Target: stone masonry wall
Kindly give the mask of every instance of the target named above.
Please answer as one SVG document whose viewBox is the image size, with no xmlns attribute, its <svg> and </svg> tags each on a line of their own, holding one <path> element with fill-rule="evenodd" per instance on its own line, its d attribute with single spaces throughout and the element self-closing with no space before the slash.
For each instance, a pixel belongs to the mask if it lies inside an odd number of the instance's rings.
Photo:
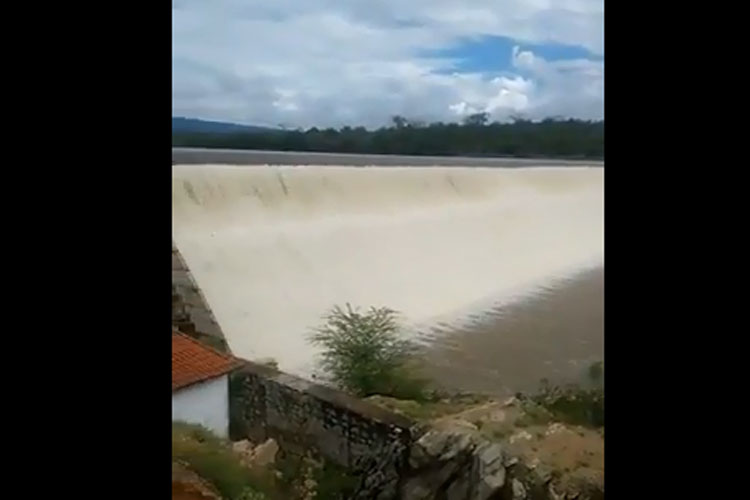
<svg viewBox="0 0 750 500">
<path fill-rule="evenodd" d="M 224 352 L 231 352 L 223 333 L 212 311 L 179 251 L 173 241 L 172 248 L 172 326 L 182 332 L 192 336 Z"/>
<path fill-rule="evenodd" d="M 407 418 L 387 411 L 341 392 L 276 370 L 269 367 L 246 362 L 244 366 L 233 374 L 230 386 L 230 398 L 233 404 L 230 410 L 231 434 L 237 439 L 247 437 L 256 442 L 271 437 L 283 443 L 285 448 L 302 451 L 313 447 L 327 459 L 350 469 L 358 469 L 365 466 L 365 462 L 373 457 L 373 453 L 387 448 L 394 442 L 409 443 L 414 422 Z"/>
</svg>

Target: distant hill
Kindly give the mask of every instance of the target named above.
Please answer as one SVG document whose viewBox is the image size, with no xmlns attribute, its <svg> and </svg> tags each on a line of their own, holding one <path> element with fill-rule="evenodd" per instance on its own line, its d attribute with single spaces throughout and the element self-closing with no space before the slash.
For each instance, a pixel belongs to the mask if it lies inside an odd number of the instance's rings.
<svg viewBox="0 0 750 500">
<path fill-rule="evenodd" d="M 238 124 L 181 117 L 172 117 L 172 133 L 197 133 L 220 134 L 255 133 L 274 131 L 278 129 L 264 127 Z"/>
<path fill-rule="evenodd" d="M 545 158 L 566 159 L 591 159 L 602 160 L 604 156 L 604 122 L 561 118 L 534 121 L 518 119 L 508 123 L 489 122 L 486 113 L 468 116 L 462 123 L 447 123 L 413 124 L 403 117 L 394 117 L 394 124 L 374 130 L 347 127 L 320 129 L 316 127 L 293 130 L 174 118 L 172 140 L 173 147 L 350 153 L 374 154 L 491 157 Z"/>
</svg>

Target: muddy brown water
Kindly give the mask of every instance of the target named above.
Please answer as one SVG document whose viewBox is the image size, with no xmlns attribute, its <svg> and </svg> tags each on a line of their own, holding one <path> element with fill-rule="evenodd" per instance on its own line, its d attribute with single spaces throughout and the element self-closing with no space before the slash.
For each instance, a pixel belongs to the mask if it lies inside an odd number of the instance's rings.
<svg viewBox="0 0 750 500">
<path fill-rule="evenodd" d="M 506 395 L 518 391 L 530 391 L 538 388 L 542 377 L 557 383 L 584 381 L 587 368 L 595 361 L 603 359 L 604 345 L 604 268 L 597 268 L 580 274 L 521 302 L 491 311 L 473 325 L 442 333 L 424 350 L 425 374 L 446 390 Z"/>
</svg>

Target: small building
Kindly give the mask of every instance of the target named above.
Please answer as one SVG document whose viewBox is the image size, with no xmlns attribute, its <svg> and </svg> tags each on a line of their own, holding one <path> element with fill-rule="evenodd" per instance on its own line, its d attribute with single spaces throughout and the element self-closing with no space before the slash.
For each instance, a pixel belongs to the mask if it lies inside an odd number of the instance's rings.
<svg viewBox="0 0 750 500">
<path fill-rule="evenodd" d="M 172 331 L 172 421 L 181 421 L 203 425 L 221 437 L 227 437 L 229 429 L 229 373 L 240 365 L 239 360 L 211 348 L 184 334 Z"/>
</svg>

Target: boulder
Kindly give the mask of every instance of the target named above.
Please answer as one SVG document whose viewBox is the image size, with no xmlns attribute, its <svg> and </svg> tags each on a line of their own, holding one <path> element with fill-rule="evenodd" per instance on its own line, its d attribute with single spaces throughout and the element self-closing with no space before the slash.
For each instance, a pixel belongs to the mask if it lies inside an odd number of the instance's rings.
<svg viewBox="0 0 750 500">
<path fill-rule="evenodd" d="M 519 480 L 514 478 L 511 483 L 512 489 L 512 496 L 513 500 L 526 500 L 527 496 L 526 493 L 526 489 L 523 484 Z"/>
<path fill-rule="evenodd" d="M 459 426 L 452 428 L 428 431 L 412 446 L 409 463 L 412 468 L 417 469 L 428 466 L 437 462 L 442 462 L 451 460 L 463 453 L 470 453 L 476 445 L 477 441 L 476 434 L 469 429 Z"/>
<path fill-rule="evenodd" d="M 240 455 L 245 456 L 251 456 L 254 446 L 249 440 L 245 439 L 244 440 L 236 441 L 232 443 L 232 448 L 234 452 Z"/>
<path fill-rule="evenodd" d="M 445 489 L 448 485 L 448 481 L 458 473 L 464 465 L 460 460 L 450 460 L 446 462 L 442 462 L 440 466 L 418 471 L 417 475 L 406 481 L 401 491 L 401 498 L 404 500 L 423 500 L 434 499 L 438 491 Z"/>
<path fill-rule="evenodd" d="M 452 482 L 446 491 L 446 500 L 466 500 L 470 498 L 471 490 L 472 487 L 471 474 L 469 470 L 465 470 L 461 475 Z"/>
<path fill-rule="evenodd" d="M 477 456 L 478 465 L 483 468 L 491 467 L 498 463 L 501 468 L 504 454 L 500 443 L 494 443 L 486 442 L 477 448 L 476 458 Z"/>
<path fill-rule="evenodd" d="M 494 496 L 505 486 L 506 470 L 503 464 L 503 451 L 500 444 L 487 442 L 478 447 L 475 453 L 473 466 L 475 471 L 473 475 L 476 479 L 476 487 L 471 500 L 485 500 Z"/>
<path fill-rule="evenodd" d="M 506 484 L 505 454 L 501 444 L 488 441 L 465 427 L 458 425 L 453 427 L 429 430 L 412 447 L 409 462 L 412 469 L 412 475 L 405 483 L 400 492 L 405 500 L 429 500 L 444 495 L 447 500 L 486 500 L 497 496 Z"/>
<path fill-rule="evenodd" d="M 274 439 L 270 438 L 268 440 L 254 448 L 252 455 L 249 460 L 249 465 L 251 466 L 264 467 L 274 463 L 279 447 L 277 443 Z"/>
<path fill-rule="evenodd" d="M 276 455 L 279 451 L 279 447 L 277 443 L 274 439 L 270 438 L 263 443 L 256 446 L 251 442 L 247 440 L 236 441 L 232 443 L 232 448 L 235 453 L 239 455 L 241 463 L 247 467 L 264 467 L 274 463 Z"/>
<path fill-rule="evenodd" d="M 404 500 L 430 500 L 434 498 L 435 492 L 431 485 L 427 484 L 423 481 L 419 480 L 419 478 L 413 478 L 405 483 L 401 490 L 400 498 Z"/>
</svg>

